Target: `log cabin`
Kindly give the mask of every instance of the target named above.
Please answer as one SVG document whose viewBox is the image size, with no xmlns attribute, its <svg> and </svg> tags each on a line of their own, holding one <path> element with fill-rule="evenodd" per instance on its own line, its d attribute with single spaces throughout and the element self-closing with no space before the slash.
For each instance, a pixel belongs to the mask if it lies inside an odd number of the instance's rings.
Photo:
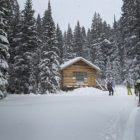
<svg viewBox="0 0 140 140">
<path fill-rule="evenodd" d="M 60 66 L 61 74 L 61 88 L 62 90 L 66 90 L 73 89 L 79 87 L 86 87 L 84 86 L 92 87 L 96 87 L 97 85 L 96 81 L 97 79 L 97 74 L 100 70 L 100 68 L 83 58 L 81 57 L 77 57 L 73 59 L 66 62 Z"/>
</svg>

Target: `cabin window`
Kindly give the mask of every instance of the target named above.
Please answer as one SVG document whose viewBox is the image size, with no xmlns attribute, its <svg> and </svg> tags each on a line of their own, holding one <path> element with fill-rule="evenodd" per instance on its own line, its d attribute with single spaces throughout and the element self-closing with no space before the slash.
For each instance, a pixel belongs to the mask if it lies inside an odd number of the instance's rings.
<svg viewBox="0 0 140 140">
<path fill-rule="evenodd" d="M 76 79 L 76 81 L 81 82 L 83 82 L 85 77 L 86 80 L 87 78 L 87 72 L 73 72 L 73 79 Z"/>
<path fill-rule="evenodd" d="M 84 80 L 84 73 L 82 72 L 76 72 L 76 81 L 79 82 L 83 82 Z"/>
<path fill-rule="evenodd" d="M 85 72 L 85 77 L 83 78 L 87 79 L 87 72 Z"/>
</svg>

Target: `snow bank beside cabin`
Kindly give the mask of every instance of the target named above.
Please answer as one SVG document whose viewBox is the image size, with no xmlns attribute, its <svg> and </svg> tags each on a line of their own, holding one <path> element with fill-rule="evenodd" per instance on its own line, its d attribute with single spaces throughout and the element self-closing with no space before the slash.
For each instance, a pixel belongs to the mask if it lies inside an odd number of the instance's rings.
<svg viewBox="0 0 140 140">
<path fill-rule="evenodd" d="M 82 88 L 78 88 L 71 91 L 66 91 L 68 92 L 64 91 L 61 91 L 54 95 L 55 94 L 49 94 L 49 96 L 108 96 L 109 92 L 108 91 L 104 91 L 96 88 L 90 87 L 84 87 Z M 114 89 L 113 87 L 114 91 L 114 96 L 128 96 L 127 94 L 127 90 L 125 86 L 118 86 L 120 85 L 116 86 Z M 132 89 L 133 94 L 134 93 L 134 89 Z"/>
<path fill-rule="evenodd" d="M 67 96 L 101 96 L 106 95 L 109 93 L 107 91 L 103 91 L 99 89 L 91 87 L 86 87 L 84 88 L 79 88 L 75 89 L 72 91 L 64 92 L 64 91 L 57 94 L 57 95 L 61 95 L 60 96 L 62 95 Z"/>
</svg>

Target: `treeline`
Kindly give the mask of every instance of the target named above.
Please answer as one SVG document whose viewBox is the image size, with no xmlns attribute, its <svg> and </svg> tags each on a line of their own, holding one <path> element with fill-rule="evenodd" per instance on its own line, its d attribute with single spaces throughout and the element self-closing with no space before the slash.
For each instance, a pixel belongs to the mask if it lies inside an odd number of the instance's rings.
<svg viewBox="0 0 140 140">
<path fill-rule="evenodd" d="M 105 79 L 112 79 L 116 84 L 120 84 L 127 78 L 136 78 L 140 71 L 140 12 L 139 10 L 140 4 L 139 0 L 123 0 L 122 13 L 121 17 L 117 22 L 114 15 L 114 23 L 112 27 L 105 22 L 101 17 L 99 13 L 95 13 L 90 27 L 86 32 L 85 28 L 80 26 L 79 20 L 73 31 L 68 24 L 68 29 L 63 33 L 58 25 L 55 25 L 52 16 L 50 1 L 48 3 L 48 9 L 44 13 L 42 18 L 39 14 L 36 20 L 35 18 L 31 0 L 27 0 L 23 11 L 20 11 L 17 0 L 0 0 L 0 95 L 6 95 L 7 91 L 11 93 L 21 94 L 38 93 L 42 94 L 47 93 L 56 93 L 60 88 L 60 64 L 75 57 L 81 56 L 90 61 L 94 64 L 100 67 L 101 71 L 98 76 L 100 80 Z"/>
<path fill-rule="evenodd" d="M 41 93 L 43 94 L 49 92 L 49 93 L 54 93 L 61 88 L 59 83 L 60 79 L 60 75 L 59 70 L 60 70 L 61 54 L 60 49 L 62 52 L 62 47 L 64 47 L 60 45 L 59 37 L 55 36 L 57 34 L 61 35 L 61 30 L 60 32 L 58 25 L 56 29 L 52 16 L 50 2 L 48 4 L 48 9 L 46 10 L 42 19 L 38 16 L 37 20 L 34 17 L 34 12 L 35 12 L 32 8 L 32 0 L 27 0 L 23 11 L 19 11 L 19 6 L 17 0 L 0 0 L 0 73 L 0 92 L 5 95 L 7 92 L 12 93 L 20 94 L 22 93 L 26 94 L 33 93 Z M 10 53 L 10 58 L 8 57 Z"/>
</svg>

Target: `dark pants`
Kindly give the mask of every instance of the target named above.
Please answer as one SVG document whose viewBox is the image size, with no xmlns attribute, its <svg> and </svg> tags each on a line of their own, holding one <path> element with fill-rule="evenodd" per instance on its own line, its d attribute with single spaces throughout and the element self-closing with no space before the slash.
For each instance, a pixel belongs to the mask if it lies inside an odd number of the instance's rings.
<svg viewBox="0 0 140 140">
<path fill-rule="evenodd" d="M 112 95 L 113 97 L 114 92 L 113 88 L 108 88 L 109 94 L 110 95 Z"/>
<path fill-rule="evenodd" d="M 140 102 L 140 89 L 138 90 L 139 98 L 139 104 Z"/>
<path fill-rule="evenodd" d="M 135 87 L 134 90 L 136 96 L 138 96 L 139 92 L 138 88 Z"/>
</svg>

